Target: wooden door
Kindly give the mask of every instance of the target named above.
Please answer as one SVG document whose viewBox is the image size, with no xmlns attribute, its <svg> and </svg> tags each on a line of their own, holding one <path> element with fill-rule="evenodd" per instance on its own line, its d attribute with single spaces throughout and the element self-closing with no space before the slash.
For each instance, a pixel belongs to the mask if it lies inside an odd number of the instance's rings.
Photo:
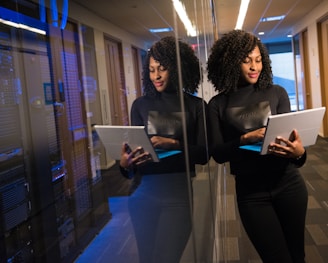
<svg viewBox="0 0 328 263">
<path fill-rule="evenodd" d="M 312 103 L 311 88 L 309 79 L 310 79 L 309 75 L 308 62 L 309 58 L 308 57 L 308 37 L 307 31 L 304 31 L 294 36 L 293 40 L 293 44 L 294 60 L 295 66 L 296 88 L 296 103 L 297 107 L 296 110 L 302 110 L 312 108 Z"/>
<path fill-rule="evenodd" d="M 327 76 L 328 68 L 328 18 L 327 18 L 320 23 L 319 24 L 319 48 L 320 56 L 319 54 L 320 64 L 320 71 L 321 91 L 322 105 L 326 107 L 327 109 L 328 105 L 328 74 Z M 324 137 L 328 137 L 328 116 L 327 112 L 325 113 L 323 124 L 323 135 Z"/>
<path fill-rule="evenodd" d="M 122 55 L 122 51 L 121 44 L 114 40 L 105 37 L 105 49 L 106 61 L 108 84 L 108 90 L 110 107 L 111 115 L 111 125 L 129 125 L 129 115 L 127 106 L 126 91 L 124 76 Z"/>
<path fill-rule="evenodd" d="M 310 77 L 309 66 L 308 42 L 308 34 L 307 30 L 306 30 L 301 33 L 301 44 L 300 42 L 301 50 L 301 57 L 303 58 L 302 63 L 302 69 L 303 75 L 302 79 L 303 83 L 303 88 L 302 92 L 303 96 L 304 109 L 310 109 L 313 107 L 312 104 L 312 98 Z"/>
<path fill-rule="evenodd" d="M 141 96 L 143 92 L 142 93 L 141 75 L 142 70 L 141 69 L 142 67 L 140 61 L 140 57 L 139 53 L 140 53 L 138 49 L 134 47 L 132 47 L 132 53 L 133 67 L 134 73 L 135 89 L 136 97 L 140 97 Z"/>
</svg>

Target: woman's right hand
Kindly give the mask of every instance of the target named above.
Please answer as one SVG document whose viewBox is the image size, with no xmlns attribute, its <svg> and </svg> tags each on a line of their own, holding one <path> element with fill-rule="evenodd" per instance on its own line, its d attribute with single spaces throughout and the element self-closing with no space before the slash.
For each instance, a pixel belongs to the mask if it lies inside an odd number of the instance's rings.
<svg viewBox="0 0 328 263">
<path fill-rule="evenodd" d="M 265 133 L 266 128 L 264 127 L 247 133 L 241 136 L 240 139 L 240 143 L 241 145 L 257 143 L 258 142 L 263 141 Z"/>
<path fill-rule="evenodd" d="M 140 146 L 132 150 L 131 149 L 125 142 L 122 146 L 120 164 L 121 167 L 127 169 L 131 169 L 136 166 L 140 166 L 145 164 L 152 160 L 152 159 L 151 155 L 147 152 L 146 153 L 142 147 L 140 147 Z"/>
<path fill-rule="evenodd" d="M 167 150 L 176 149 L 180 149 L 180 144 L 178 140 L 171 138 L 164 137 L 160 136 L 152 136 L 150 139 L 154 148 L 166 149 Z"/>
</svg>

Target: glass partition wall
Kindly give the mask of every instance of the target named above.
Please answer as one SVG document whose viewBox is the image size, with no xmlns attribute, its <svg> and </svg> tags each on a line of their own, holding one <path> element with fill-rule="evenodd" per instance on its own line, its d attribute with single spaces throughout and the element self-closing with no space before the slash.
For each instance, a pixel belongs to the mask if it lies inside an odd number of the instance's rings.
<svg viewBox="0 0 328 263">
<path fill-rule="evenodd" d="M 169 173 L 158 177 L 157 172 L 132 179 L 126 179 L 120 172 L 119 161 L 112 158 L 99 138 L 93 125 L 131 125 L 131 107 L 134 100 L 143 94 L 142 67 L 152 42 L 144 40 L 139 36 L 119 29 L 86 9 L 80 1 L 24 1 L 12 1 L 1 2 L 0 23 L 0 98 L 1 139 L 0 154 L 0 233 L 1 251 L 0 262 L 108 262 L 151 263 L 141 259 L 141 251 L 155 249 L 152 258 L 165 258 L 166 246 L 181 246 L 180 262 L 225 262 L 229 260 L 238 260 L 238 233 L 241 226 L 233 224 L 236 217 L 233 193 L 233 182 L 225 165 L 217 165 L 211 158 L 206 164 L 196 165 L 195 173 L 189 170 L 188 139 L 190 128 L 185 122 L 186 112 L 184 101 L 180 100 L 181 108 L 182 138 L 185 155 L 184 187 L 186 196 L 182 209 L 180 201 L 175 200 L 181 193 L 174 175 Z M 192 95 L 203 99 L 206 103 L 215 94 L 212 86 L 207 82 L 206 63 L 210 48 L 216 38 L 216 22 L 214 2 L 210 0 L 182 2 L 195 30 L 195 35 L 188 34 L 172 4 L 166 19 L 172 21 L 171 32 L 156 34 L 157 39 L 170 35 L 189 44 L 200 61 L 199 68 L 202 79 L 198 92 Z M 177 57 L 179 87 L 177 96 L 181 98 L 184 89 L 181 58 Z M 175 221 L 187 215 L 182 213 L 183 208 L 188 214 L 184 224 L 191 224 L 187 234 L 184 227 L 178 228 Z M 185 245 L 178 240 L 165 240 L 169 232 L 188 237 Z M 171 201 L 166 191 L 175 191 Z M 168 203 L 166 210 L 161 206 Z M 207 125 L 204 121 L 205 135 Z"/>
</svg>

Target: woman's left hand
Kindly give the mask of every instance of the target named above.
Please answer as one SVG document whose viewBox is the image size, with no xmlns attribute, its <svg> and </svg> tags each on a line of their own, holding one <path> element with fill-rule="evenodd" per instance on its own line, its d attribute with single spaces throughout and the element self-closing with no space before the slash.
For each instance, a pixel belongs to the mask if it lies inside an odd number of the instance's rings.
<svg viewBox="0 0 328 263">
<path fill-rule="evenodd" d="M 275 142 L 270 144 L 268 147 L 268 152 L 277 156 L 288 158 L 292 158 L 297 159 L 303 155 L 305 151 L 304 147 L 303 147 L 301 139 L 297 130 L 293 130 L 291 133 L 289 138 L 284 138 L 280 136 L 277 136 Z"/>
</svg>

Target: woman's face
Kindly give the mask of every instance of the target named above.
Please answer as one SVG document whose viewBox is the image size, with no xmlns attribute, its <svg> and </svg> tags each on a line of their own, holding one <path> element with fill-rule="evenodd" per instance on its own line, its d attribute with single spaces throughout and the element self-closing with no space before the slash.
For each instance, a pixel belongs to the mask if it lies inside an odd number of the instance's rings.
<svg viewBox="0 0 328 263">
<path fill-rule="evenodd" d="M 167 88 L 169 81 L 169 73 L 168 69 L 163 66 L 157 61 L 152 57 L 150 57 L 149 66 L 149 75 L 150 79 L 158 92 L 162 92 Z"/>
<path fill-rule="evenodd" d="M 257 82 L 263 67 L 262 62 L 262 58 L 259 47 L 257 46 L 256 46 L 253 51 L 251 51 L 241 64 L 241 76 L 243 80 L 249 84 L 254 84 Z"/>
</svg>

